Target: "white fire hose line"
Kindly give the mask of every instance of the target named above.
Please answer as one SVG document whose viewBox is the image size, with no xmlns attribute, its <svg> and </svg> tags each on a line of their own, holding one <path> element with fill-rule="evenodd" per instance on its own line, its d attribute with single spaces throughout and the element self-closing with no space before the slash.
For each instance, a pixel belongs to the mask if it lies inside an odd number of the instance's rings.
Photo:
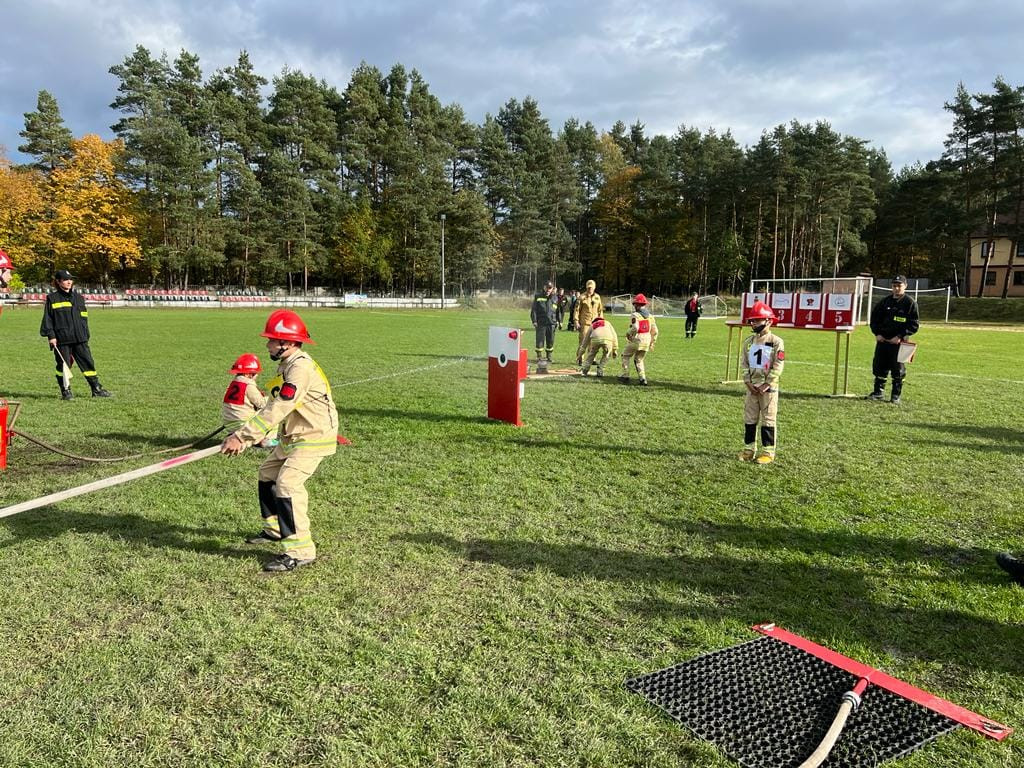
<svg viewBox="0 0 1024 768">
<path fill-rule="evenodd" d="M 47 506 L 75 497 L 121 484 L 210 456 L 220 451 L 220 444 L 205 449 L 170 459 L 145 467 L 20 503 L 0 509 L 0 518 Z M 335 389 L 380 381 L 438 369 L 471 361 L 478 361 L 486 359 L 481 357 L 465 357 L 459 359 L 422 367 L 400 371 L 384 375 L 331 386 Z"/>
<path fill-rule="evenodd" d="M 332 384 L 332 389 L 339 389 L 345 387 L 354 386 L 386 380 L 438 369 L 471 361 L 482 361 L 487 359 L 484 357 L 464 357 L 459 359 L 444 362 L 429 366 L 414 368 L 383 375 L 354 381 L 350 381 L 339 384 Z"/>
<path fill-rule="evenodd" d="M 0 519 L 23 512 L 57 503 L 75 497 L 121 484 L 208 457 L 220 451 L 220 444 L 207 448 L 117 475 L 20 503 L 0 509 Z"/>
<path fill-rule="evenodd" d="M 913 370 L 913 377 L 933 377 L 1007 384 L 1015 384 L 1020 385 L 1024 384 L 1024 380 L 1002 379 L 937 372 L 930 372 Z M 787 357 L 786 365 L 810 366 L 828 368 L 833 368 L 834 364 L 808 361 L 793 360 Z M 871 371 L 871 367 L 861 366 L 848 366 L 851 371 Z M 703 356 L 718 358 L 726 357 L 722 354 L 705 352 Z"/>
</svg>

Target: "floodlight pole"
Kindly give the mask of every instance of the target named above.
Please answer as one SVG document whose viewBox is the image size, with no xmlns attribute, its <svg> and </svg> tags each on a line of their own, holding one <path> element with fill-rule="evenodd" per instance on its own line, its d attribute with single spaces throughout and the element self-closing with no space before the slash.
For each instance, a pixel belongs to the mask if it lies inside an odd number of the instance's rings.
<svg viewBox="0 0 1024 768">
<path fill-rule="evenodd" d="M 440 257 L 441 299 L 441 309 L 445 309 L 445 231 L 446 213 L 440 213 L 441 231 L 441 253 Z"/>
</svg>

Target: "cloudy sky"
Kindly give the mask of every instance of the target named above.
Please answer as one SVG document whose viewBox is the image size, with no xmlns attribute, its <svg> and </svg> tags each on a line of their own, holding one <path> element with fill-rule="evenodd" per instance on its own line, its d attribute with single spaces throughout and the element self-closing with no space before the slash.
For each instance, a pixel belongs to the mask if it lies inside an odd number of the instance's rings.
<svg viewBox="0 0 1024 768">
<path fill-rule="evenodd" d="M 183 49 L 199 54 L 205 75 L 234 63 L 240 50 L 247 50 L 257 70 L 269 79 L 286 67 L 305 71 L 344 90 L 352 69 L 364 60 L 386 72 L 395 62 L 419 71 L 443 103 L 458 102 L 476 123 L 511 99 L 533 96 L 556 131 L 571 116 L 606 130 L 617 120 L 644 123 L 649 134 L 671 135 L 680 125 L 730 130 L 741 144 L 754 144 L 763 130 L 791 121 L 828 120 L 836 131 L 862 138 L 886 150 L 895 167 L 938 158 L 951 121 L 943 109 L 961 80 L 971 93 L 987 91 L 998 75 L 1014 86 L 1024 84 L 1024 57 L 1020 52 L 1024 7 L 1020 0 L 858 0 L 664 0 L 576 0 L 572 2 L 357 0 L 89 0 L 3 0 L 0 4 L 0 141 L 13 161 L 26 160 L 16 150 L 25 112 L 34 110 L 39 89 L 50 90 L 75 136 L 93 132 L 109 138 L 116 81 L 107 71 L 140 45 L 173 58 Z"/>
</svg>

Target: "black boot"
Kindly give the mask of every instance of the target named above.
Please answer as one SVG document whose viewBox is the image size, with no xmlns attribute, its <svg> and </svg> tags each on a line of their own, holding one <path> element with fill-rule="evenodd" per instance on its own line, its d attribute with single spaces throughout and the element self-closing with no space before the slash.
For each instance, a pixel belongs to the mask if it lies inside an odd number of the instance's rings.
<svg viewBox="0 0 1024 768">
<path fill-rule="evenodd" d="M 61 395 L 61 399 L 67 401 L 73 399 L 73 394 L 70 388 L 64 385 L 63 377 L 59 375 L 55 377 L 59 387 Z"/>
<path fill-rule="evenodd" d="M 875 377 L 873 391 L 865 398 L 871 400 L 883 400 L 884 398 L 885 377 Z"/>
<path fill-rule="evenodd" d="M 902 390 L 903 380 L 901 379 L 894 378 L 892 382 L 891 395 L 891 403 L 896 404 L 900 404 Z"/>
<path fill-rule="evenodd" d="M 1008 552 L 998 553 L 996 560 L 999 567 L 1005 571 L 1019 584 L 1024 585 L 1024 560 Z"/>
<path fill-rule="evenodd" d="M 112 394 L 108 391 L 104 389 L 96 376 L 88 377 L 86 378 L 92 391 L 92 397 L 112 397 Z"/>
</svg>

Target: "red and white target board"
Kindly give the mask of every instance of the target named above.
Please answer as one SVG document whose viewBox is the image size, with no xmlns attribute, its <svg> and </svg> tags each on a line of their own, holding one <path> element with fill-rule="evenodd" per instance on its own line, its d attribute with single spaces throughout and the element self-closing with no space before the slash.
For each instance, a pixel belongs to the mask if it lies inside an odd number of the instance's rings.
<svg viewBox="0 0 1024 768">
<path fill-rule="evenodd" d="M 854 320 L 855 314 L 854 309 L 855 303 L 853 294 L 837 293 L 828 293 L 826 297 L 825 311 L 823 317 L 823 326 L 830 330 L 850 328 L 854 327 Z"/>
<path fill-rule="evenodd" d="M 797 293 L 797 307 L 794 319 L 794 327 L 800 328 L 817 329 L 823 328 L 823 293 Z"/>
<path fill-rule="evenodd" d="M 489 330 L 488 385 L 488 418 L 507 422 L 516 426 L 523 426 L 520 406 L 525 390 L 524 382 L 528 374 L 528 354 L 521 347 L 521 329 L 491 326 Z"/>
<path fill-rule="evenodd" d="M 795 294 L 791 293 L 769 293 L 768 304 L 776 316 L 776 325 L 791 325 L 794 323 L 795 311 Z"/>
<path fill-rule="evenodd" d="M 756 302 L 763 301 L 771 308 L 775 316 L 774 326 L 780 329 L 823 330 L 836 333 L 836 341 L 833 386 L 833 396 L 848 396 L 849 336 L 858 324 L 860 309 L 860 295 L 856 293 L 832 293 L 816 291 L 776 292 L 750 292 L 742 294 L 739 322 L 731 321 L 727 322 L 730 331 L 726 357 L 726 373 L 722 383 L 739 382 L 741 340 L 750 316 L 750 311 Z M 840 335 L 847 337 L 844 360 L 840 362 Z M 741 335 L 735 346 L 736 352 L 733 356 L 733 332 L 735 328 Z M 840 391 L 840 367 L 842 367 L 842 387 Z"/>
</svg>

